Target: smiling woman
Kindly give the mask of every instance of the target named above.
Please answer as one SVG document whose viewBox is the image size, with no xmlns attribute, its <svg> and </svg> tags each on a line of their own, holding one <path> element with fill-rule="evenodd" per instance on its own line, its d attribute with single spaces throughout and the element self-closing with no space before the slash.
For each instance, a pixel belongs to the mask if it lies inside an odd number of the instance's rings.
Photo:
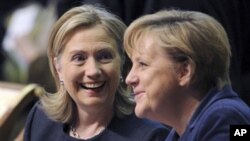
<svg viewBox="0 0 250 141">
<path fill-rule="evenodd" d="M 126 26 L 119 18 L 103 9 L 89 5 L 85 5 L 71 9 L 65 13 L 55 24 L 51 34 L 48 49 L 48 56 L 51 70 L 57 85 L 58 91 L 52 94 L 46 93 L 41 97 L 41 101 L 30 111 L 25 130 L 25 141 L 50 141 L 59 140 L 76 141 L 80 139 L 86 140 L 97 141 L 117 140 L 118 141 L 136 141 L 141 140 L 146 141 L 163 140 L 167 135 L 169 130 L 164 126 L 159 123 L 147 120 L 137 118 L 134 114 L 134 104 L 129 98 L 129 92 L 120 81 L 124 60 L 124 54 L 122 44 L 123 40 L 123 36 Z"/>
<path fill-rule="evenodd" d="M 115 94 L 119 84 L 119 80 L 121 72 L 121 59 L 115 44 L 114 43 L 114 39 L 106 35 L 106 33 L 102 25 L 96 25 L 90 28 L 81 28 L 75 31 L 71 38 L 70 37 L 67 43 L 66 43 L 60 58 L 55 57 L 55 64 L 57 71 L 60 80 L 64 82 L 64 87 L 77 105 L 81 105 L 81 110 L 87 110 L 91 106 L 102 106 L 97 109 L 105 108 L 108 111 L 112 111 L 114 98 L 114 94 Z M 108 115 L 112 115 L 112 113 L 107 113 Z"/>
<path fill-rule="evenodd" d="M 166 140 L 167 141 L 229 141 L 230 133 L 230 125 L 235 124 L 250 124 L 250 109 L 233 90 L 230 83 L 229 73 L 230 59 L 231 53 L 229 41 L 226 32 L 220 23 L 210 16 L 203 13 L 193 11 L 173 10 L 164 10 L 151 14 L 143 16 L 132 22 L 125 32 L 124 39 L 124 47 L 133 64 L 131 69 L 126 79 L 126 83 L 133 88 L 136 103 L 135 112 L 138 117 L 152 119 L 173 127 L 173 128 Z"/>
</svg>

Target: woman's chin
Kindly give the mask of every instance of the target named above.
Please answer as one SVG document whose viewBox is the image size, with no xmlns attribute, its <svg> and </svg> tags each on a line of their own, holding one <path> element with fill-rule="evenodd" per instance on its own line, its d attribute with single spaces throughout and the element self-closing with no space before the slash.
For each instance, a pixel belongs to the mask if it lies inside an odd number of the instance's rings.
<svg viewBox="0 0 250 141">
<path fill-rule="evenodd" d="M 135 113 L 137 117 L 142 118 L 146 118 L 146 111 L 143 107 L 139 107 L 138 104 L 135 108 Z"/>
</svg>

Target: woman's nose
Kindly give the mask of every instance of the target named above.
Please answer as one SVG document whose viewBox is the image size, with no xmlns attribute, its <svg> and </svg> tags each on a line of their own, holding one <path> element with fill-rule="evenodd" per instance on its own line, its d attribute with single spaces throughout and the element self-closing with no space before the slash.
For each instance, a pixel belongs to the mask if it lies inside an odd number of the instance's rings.
<svg viewBox="0 0 250 141">
<path fill-rule="evenodd" d="M 93 58 L 89 58 L 87 61 L 86 66 L 85 75 L 92 77 L 100 76 L 101 72 L 100 66 L 98 62 L 94 59 Z"/>
<path fill-rule="evenodd" d="M 134 69 L 131 69 L 128 74 L 125 81 L 127 85 L 129 85 L 133 87 L 138 83 L 138 78 L 133 70 Z"/>
</svg>

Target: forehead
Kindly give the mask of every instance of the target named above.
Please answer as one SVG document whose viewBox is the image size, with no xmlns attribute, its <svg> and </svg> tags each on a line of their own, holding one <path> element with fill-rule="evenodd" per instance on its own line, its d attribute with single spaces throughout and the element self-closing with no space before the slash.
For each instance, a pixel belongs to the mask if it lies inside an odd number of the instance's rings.
<svg viewBox="0 0 250 141">
<path fill-rule="evenodd" d="M 116 48 L 116 44 L 114 39 L 109 35 L 101 25 L 97 25 L 95 26 L 90 28 L 80 27 L 74 30 L 70 33 L 68 35 L 65 39 L 65 45 L 66 49 L 68 46 L 75 46 L 80 45 L 78 46 L 83 46 L 87 44 L 105 45 L 105 44 L 112 47 Z"/>
<path fill-rule="evenodd" d="M 150 58 L 152 59 L 158 56 L 166 56 L 167 54 L 166 50 L 163 46 L 162 47 L 158 38 L 159 37 L 154 34 L 152 34 L 148 33 L 143 35 L 139 38 L 138 39 L 135 43 L 133 49 L 132 54 L 144 55 L 148 57 L 146 58 Z"/>
<path fill-rule="evenodd" d="M 89 27 L 79 27 L 73 30 L 71 34 L 68 35 L 69 40 L 70 39 L 78 35 L 79 34 L 80 34 L 79 38 L 85 39 L 89 41 L 100 40 L 104 40 L 102 41 L 108 40 L 112 40 L 111 36 L 108 34 L 102 25 L 95 25 L 97 26 Z"/>
</svg>

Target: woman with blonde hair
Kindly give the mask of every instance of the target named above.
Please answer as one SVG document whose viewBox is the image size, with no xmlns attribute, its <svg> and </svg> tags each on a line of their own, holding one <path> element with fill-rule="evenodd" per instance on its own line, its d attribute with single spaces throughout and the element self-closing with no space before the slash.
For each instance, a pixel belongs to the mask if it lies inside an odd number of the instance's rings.
<svg viewBox="0 0 250 141">
<path fill-rule="evenodd" d="M 250 109 L 231 88 L 229 74 L 230 58 L 231 54 L 230 47 L 227 35 L 220 23 L 210 16 L 199 12 L 176 10 L 173 9 L 160 11 L 156 13 L 143 16 L 132 22 L 125 32 L 124 39 L 125 49 L 133 64 L 131 69 L 126 79 L 126 83 L 132 87 L 136 103 L 135 112 L 138 117 L 143 118 L 147 118 L 159 121 L 173 128 L 166 140 L 167 141 L 229 141 L 230 133 L 230 125 L 237 124 L 250 124 Z"/>
</svg>

